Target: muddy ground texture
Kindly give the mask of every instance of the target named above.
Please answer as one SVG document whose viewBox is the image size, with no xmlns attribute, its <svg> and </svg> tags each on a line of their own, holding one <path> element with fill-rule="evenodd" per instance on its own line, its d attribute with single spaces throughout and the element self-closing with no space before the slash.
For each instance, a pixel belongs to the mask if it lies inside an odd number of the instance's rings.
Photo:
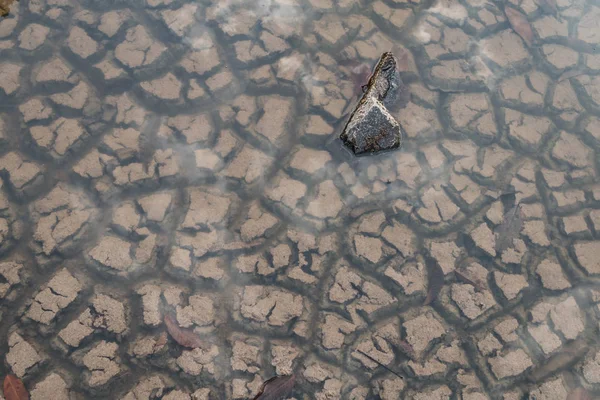
<svg viewBox="0 0 600 400">
<path fill-rule="evenodd" d="M 564 399 L 576 387 L 600 394 L 600 186 L 598 178 L 600 139 L 600 0 L 557 0 L 556 11 L 542 0 L 507 0 L 528 18 L 534 38 L 528 45 L 508 24 L 500 1 L 338 0 L 217 1 L 147 0 L 128 1 L 20 0 L 0 26 L 0 376 L 11 372 L 23 379 L 33 399 L 250 399 L 267 377 L 295 373 L 294 399 Z M 401 150 L 372 157 L 353 158 L 336 139 L 357 98 L 351 70 L 364 61 L 370 66 L 390 48 L 396 54 L 412 100 L 395 115 L 405 133 Z M 508 211 L 520 201 L 524 223 L 508 250 L 497 251 L 495 232 Z M 165 334 L 164 316 L 172 316 L 180 327 L 194 329 L 207 345 L 187 350 Z M 446 275 L 436 300 L 424 306 L 432 270 Z"/>
</svg>

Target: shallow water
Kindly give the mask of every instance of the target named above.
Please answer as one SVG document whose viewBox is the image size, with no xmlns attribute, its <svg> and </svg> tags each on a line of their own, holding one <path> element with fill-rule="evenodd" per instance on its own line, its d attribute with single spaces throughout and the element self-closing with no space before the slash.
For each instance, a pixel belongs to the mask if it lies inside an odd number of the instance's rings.
<svg viewBox="0 0 600 400">
<path fill-rule="evenodd" d="M 296 375 L 292 399 L 572 399 L 600 395 L 599 303 L 600 245 L 600 187 L 597 176 L 600 142 L 600 2 L 594 0 L 426 1 L 297 0 L 223 1 L 146 0 L 124 1 L 21 0 L 0 25 L 0 375 L 17 374 L 35 399 L 252 399 L 264 381 L 275 375 Z M 365 73 L 385 51 L 393 51 L 412 100 L 394 115 L 404 131 L 400 150 L 356 158 L 337 139 L 360 95 Z M 173 322 L 199 336 L 202 346 L 189 350 Z M 517 16 L 510 26 L 503 7 L 514 7 Z"/>
</svg>

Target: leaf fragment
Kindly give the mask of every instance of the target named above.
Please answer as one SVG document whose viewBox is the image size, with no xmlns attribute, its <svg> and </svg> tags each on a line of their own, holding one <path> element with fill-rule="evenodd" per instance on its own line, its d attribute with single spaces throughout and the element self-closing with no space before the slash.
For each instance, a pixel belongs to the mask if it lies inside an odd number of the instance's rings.
<svg viewBox="0 0 600 400">
<path fill-rule="evenodd" d="M 575 68 L 577 69 L 573 69 L 566 71 L 563 74 L 562 73 L 558 79 L 558 82 L 561 82 L 567 79 L 573 78 L 584 74 L 586 72 L 585 71 Z"/>
<path fill-rule="evenodd" d="M 533 31 L 529 22 L 524 14 L 514 8 L 510 7 L 505 7 L 504 10 L 507 18 L 511 26 L 516 33 L 525 41 L 527 45 L 531 47 L 534 37 Z"/>
<path fill-rule="evenodd" d="M 207 348 L 207 343 L 200 338 L 193 330 L 189 329 L 181 328 L 177 321 L 174 317 L 170 315 L 166 315 L 164 320 L 167 330 L 173 339 L 179 344 L 184 347 L 191 348 Z"/>
<path fill-rule="evenodd" d="M 472 277 L 467 273 L 464 272 L 457 269 L 457 270 L 454 271 L 457 278 L 462 281 L 474 287 L 476 291 L 481 292 L 483 292 L 486 288 L 486 284 L 482 282 L 478 279 Z"/>
<path fill-rule="evenodd" d="M 163 331 L 158 337 L 154 345 L 153 350 L 154 353 L 161 350 L 166 344 L 168 339 L 167 333 Z"/>
<path fill-rule="evenodd" d="M 295 374 L 284 376 L 275 376 L 265 381 L 259 390 L 258 394 L 254 398 L 253 400 L 274 400 L 285 399 L 291 392 L 294 386 L 295 382 Z"/>
<path fill-rule="evenodd" d="M 3 389 L 5 400 L 29 400 L 29 394 L 26 389 L 22 381 L 17 376 L 13 375 L 7 375 L 4 380 Z"/>
<path fill-rule="evenodd" d="M 424 305 L 428 305 L 437 299 L 439 293 L 444 285 L 444 280 L 445 276 L 443 271 L 439 265 L 435 262 L 432 262 L 428 273 L 428 290 Z"/>
</svg>

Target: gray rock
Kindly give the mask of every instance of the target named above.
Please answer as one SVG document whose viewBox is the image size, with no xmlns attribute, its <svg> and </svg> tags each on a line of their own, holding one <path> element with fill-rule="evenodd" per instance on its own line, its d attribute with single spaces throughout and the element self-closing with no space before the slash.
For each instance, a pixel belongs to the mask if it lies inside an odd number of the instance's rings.
<svg viewBox="0 0 600 400">
<path fill-rule="evenodd" d="M 370 97 L 360 103 L 351 117 L 342 134 L 341 138 L 347 146 L 351 148 L 355 154 L 370 153 L 399 147 L 401 139 L 400 127 L 398 123 L 380 101 L 373 97 Z"/>
<path fill-rule="evenodd" d="M 386 52 L 381 57 L 370 79 L 364 94 L 351 116 L 340 137 L 344 144 L 353 150 L 355 154 L 372 153 L 397 148 L 401 145 L 401 127 L 389 111 L 395 111 L 405 106 L 409 99 L 409 93 L 406 87 L 401 81 L 394 56 L 390 52 Z"/>
</svg>

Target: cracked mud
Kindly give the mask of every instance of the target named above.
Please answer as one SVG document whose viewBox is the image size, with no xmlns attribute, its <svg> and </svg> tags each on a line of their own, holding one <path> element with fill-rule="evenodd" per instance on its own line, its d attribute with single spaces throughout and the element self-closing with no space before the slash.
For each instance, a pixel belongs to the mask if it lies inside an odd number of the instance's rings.
<svg viewBox="0 0 600 400">
<path fill-rule="evenodd" d="M 600 395 L 600 181 L 598 177 L 600 142 L 600 3 L 596 0 L 378 0 L 324 0 L 216 1 L 154 0 L 93 2 L 89 0 L 20 0 L 0 23 L 0 375 L 13 374 L 23 381 L 33 400 L 113 399 L 134 400 L 252 399 L 273 375 L 294 375 L 291 399 L 453 399 L 476 400 L 562 399 Z M 408 87 L 405 107 L 386 111 L 402 133 L 402 146 L 394 151 L 357 158 L 338 139 L 366 83 L 361 81 L 384 51 L 396 56 L 397 78 Z"/>
</svg>

